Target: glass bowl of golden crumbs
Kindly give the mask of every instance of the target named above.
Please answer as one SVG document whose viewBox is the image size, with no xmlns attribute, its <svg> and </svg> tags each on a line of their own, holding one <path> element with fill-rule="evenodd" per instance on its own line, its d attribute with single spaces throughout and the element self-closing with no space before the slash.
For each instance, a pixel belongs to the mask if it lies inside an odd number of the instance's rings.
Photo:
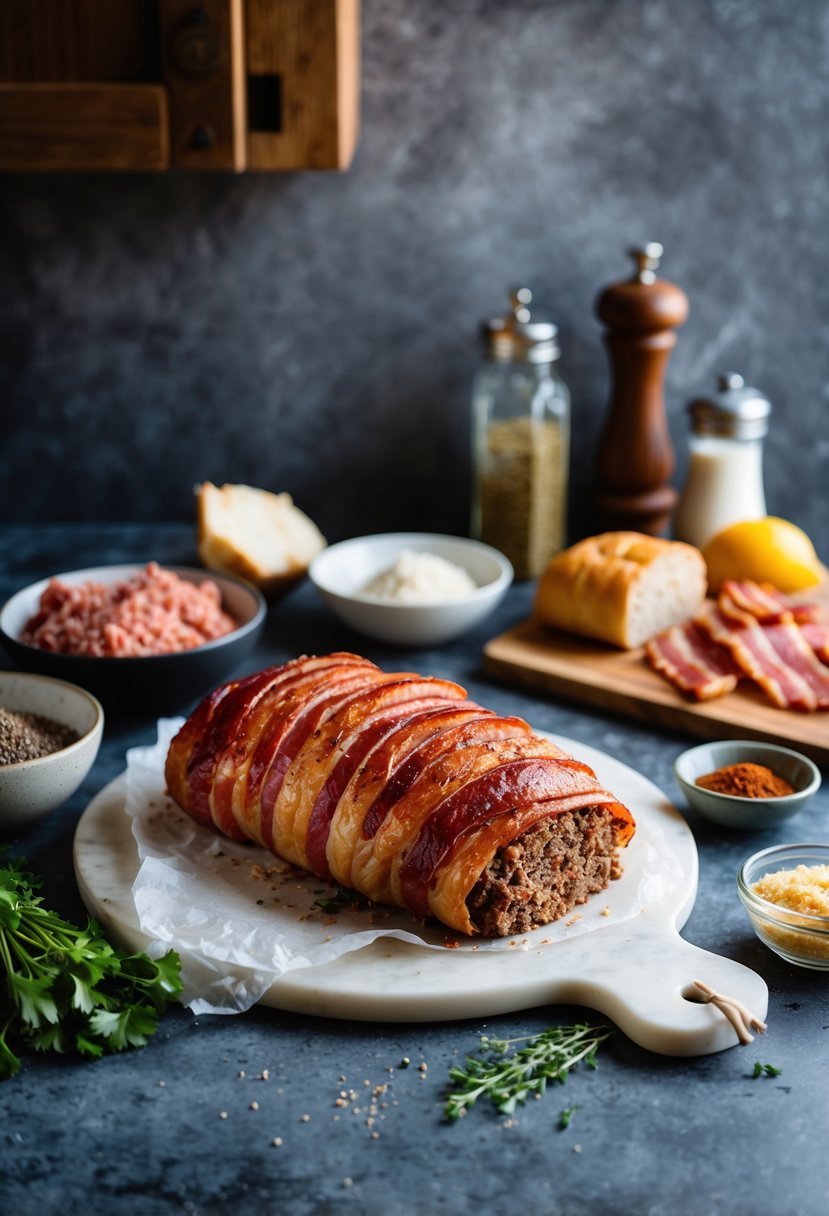
<svg viewBox="0 0 829 1216">
<path fill-rule="evenodd" d="M 756 934 L 765 945 L 789 963 L 816 970 L 829 970 L 829 844 L 805 843 L 774 846 L 754 854 L 745 861 L 737 876 L 738 892 Z"/>
</svg>

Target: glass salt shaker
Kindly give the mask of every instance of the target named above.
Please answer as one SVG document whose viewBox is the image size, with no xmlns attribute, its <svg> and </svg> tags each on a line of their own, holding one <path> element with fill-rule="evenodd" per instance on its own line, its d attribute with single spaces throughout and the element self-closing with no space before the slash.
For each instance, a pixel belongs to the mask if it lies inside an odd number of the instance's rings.
<svg viewBox="0 0 829 1216">
<path fill-rule="evenodd" d="M 559 357 L 558 328 L 554 323 L 531 318 L 532 291 L 522 286 L 511 293 L 511 313 L 483 323 L 481 329 L 486 354 L 474 382 L 472 401 L 473 488 L 471 534 L 503 552 L 513 564 L 517 580 L 537 577 L 565 542 L 569 444 L 570 394 L 555 366 Z"/>
<path fill-rule="evenodd" d="M 689 442 L 690 459 L 687 477 L 675 516 L 674 537 L 702 548 L 722 529 L 734 523 L 764 517 L 766 512 L 762 465 L 763 443 L 772 407 L 768 399 L 756 389 L 746 386 L 741 375 L 729 374 L 718 378 L 718 391 L 710 397 L 692 400 L 687 406 L 691 427 Z"/>
</svg>

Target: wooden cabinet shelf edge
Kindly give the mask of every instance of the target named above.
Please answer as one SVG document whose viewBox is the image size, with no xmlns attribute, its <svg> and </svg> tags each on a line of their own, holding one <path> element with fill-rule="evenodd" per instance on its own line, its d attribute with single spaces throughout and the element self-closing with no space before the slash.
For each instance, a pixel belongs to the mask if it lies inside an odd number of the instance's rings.
<svg viewBox="0 0 829 1216">
<path fill-rule="evenodd" d="M 106 0 L 0 0 L 0 171 L 213 170 L 345 170 L 351 162 L 359 135 L 360 46 L 360 0 Z"/>
</svg>

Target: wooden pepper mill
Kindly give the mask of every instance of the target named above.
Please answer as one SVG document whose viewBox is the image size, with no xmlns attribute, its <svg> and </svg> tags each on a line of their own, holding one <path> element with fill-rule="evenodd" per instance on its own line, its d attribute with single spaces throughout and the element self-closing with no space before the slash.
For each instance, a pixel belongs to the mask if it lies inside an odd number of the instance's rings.
<svg viewBox="0 0 829 1216">
<path fill-rule="evenodd" d="M 637 266 L 632 279 L 608 286 L 597 298 L 596 313 L 607 328 L 605 338 L 611 362 L 612 388 L 609 409 L 600 437 L 597 461 L 598 486 L 595 499 L 599 526 L 604 529 L 630 529 L 654 535 L 666 532 L 679 495 L 669 483 L 675 460 L 665 412 L 663 389 L 665 366 L 677 339 L 673 329 L 685 321 L 688 311 L 688 298 L 679 287 L 655 276 L 664 249 L 657 243 L 650 243 L 629 251 Z"/>
</svg>

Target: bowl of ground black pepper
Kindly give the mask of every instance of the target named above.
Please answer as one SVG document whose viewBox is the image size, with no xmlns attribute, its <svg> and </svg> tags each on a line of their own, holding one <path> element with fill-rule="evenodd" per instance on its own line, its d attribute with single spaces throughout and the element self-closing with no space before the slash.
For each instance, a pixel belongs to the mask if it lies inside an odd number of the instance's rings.
<svg viewBox="0 0 829 1216">
<path fill-rule="evenodd" d="M 15 832 L 65 802 L 79 787 L 94 763 L 101 741 L 104 717 L 102 707 L 96 698 L 80 687 L 54 678 L 26 673 L 2 671 L 0 675 L 0 836 Z"/>
<path fill-rule="evenodd" d="M 805 756 L 791 749 L 774 744 L 744 740 L 726 740 L 706 743 L 683 752 L 674 763 L 674 776 L 690 806 L 701 815 L 719 825 L 745 831 L 764 830 L 788 819 L 802 810 L 820 787 L 821 779 L 817 766 Z"/>
</svg>

